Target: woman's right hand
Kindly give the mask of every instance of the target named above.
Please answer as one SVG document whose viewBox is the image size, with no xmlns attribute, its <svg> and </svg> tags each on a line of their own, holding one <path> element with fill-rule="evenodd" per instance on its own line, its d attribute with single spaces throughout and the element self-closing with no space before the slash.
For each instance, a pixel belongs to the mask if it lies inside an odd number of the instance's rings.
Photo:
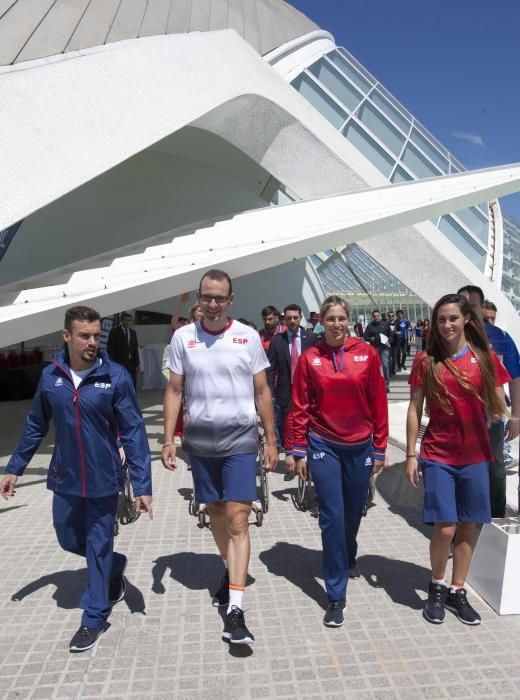
<svg viewBox="0 0 520 700">
<path fill-rule="evenodd" d="M 406 458 L 406 476 L 410 483 L 416 488 L 420 481 L 421 477 L 417 458 L 414 456 Z"/>
<path fill-rule="evenodd" d="M 303 480 L 307 480 L 308 473 L 306 460 L 303 456 L 295 459 L 295 471 L 296 475 L 300 477 Z"/>
</svg>

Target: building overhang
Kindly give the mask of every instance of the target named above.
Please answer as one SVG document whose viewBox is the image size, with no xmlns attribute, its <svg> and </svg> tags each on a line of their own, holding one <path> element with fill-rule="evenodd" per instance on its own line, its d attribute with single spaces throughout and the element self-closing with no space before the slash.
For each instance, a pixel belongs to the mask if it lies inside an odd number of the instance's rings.
<svg viewBox="0 0 520 700">
<path fill-rule="evenodd" d="M 481 201 L 520 190 L 520 164 L 418 181 L 247 212 L 184 235 L 173 231 L 163 237 L 171 239 L 151 246 L 143 252 L 115 257 L 110 265 L 75 272 L 60 280 L 64 271 L 57 270 L 47 279 L 48 285 L 20 291 L 4 289 L 0 297 L 0 347 L 60 329 L 65 308 L 78 304 L 94 306 L 105 316 L 122 308 L 133 308 L 176 295 L 187 289 L 196 288 L 202 271 L 211 267 L 225 267 L 233 277 L 239 277 L 308 255 L 316 251 L 378 236 L 383 231 L 405 227 Z M 444 276 L 432 286 L 427 279 L 441 273 L 441 256 L 436 260 L 425 260 L 423 298 L 432 305 L 437 298 L 439 282 L 446 292 L 453 291 Z M 520 343 L 520 323 L 513 307 L 501 311 L 510 331 Z M 444 255 L 456 258 L 462 275 L 471 276 L 472 266 L 453 245 L 453 250 L 445 250 Z"/>
</svg>

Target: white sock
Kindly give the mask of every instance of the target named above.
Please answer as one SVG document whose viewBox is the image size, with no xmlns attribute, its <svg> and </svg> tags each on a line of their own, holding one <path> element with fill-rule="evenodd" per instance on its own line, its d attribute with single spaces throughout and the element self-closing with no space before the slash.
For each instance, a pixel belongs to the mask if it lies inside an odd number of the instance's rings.
<svg viewBox="0 0 520 700">
<path fill-rule="evenodd" d="M 463 584 L 462 586 L 457 584 L 451 584 L 450 588 L 450 592 L 453 593 L 454 593 L 458 590 L 462 589 L 464 588 Z"/>
<path fill-rule="evenodd" d="M 245 587 L 241 586 L 236 586 L 230 583 L 229 594 L 229 603 L 227 612 L 228 614 L 231 610 L 234 605 L 242 610 L 242 603 L 244 592 Z"/>
<path fill-rule="evenodd" d="M 440 579 L 435 579 L 433 576 L 432 579 L 432 583 L 439 585 L 441 585 L 446 586 L 446 582 L 444 578 L 442 580 Z"/>
</svg>

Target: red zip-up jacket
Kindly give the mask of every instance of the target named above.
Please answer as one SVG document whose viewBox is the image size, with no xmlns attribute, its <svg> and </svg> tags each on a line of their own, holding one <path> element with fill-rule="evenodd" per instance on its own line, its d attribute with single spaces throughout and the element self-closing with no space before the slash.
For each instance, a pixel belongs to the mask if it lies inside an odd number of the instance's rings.
<svg viewBox="0 0 520 700">
<path fill-rule="evenodd" d="M 292 452 L 295 457 L 305 456 L 309 431 L 329 442 L 350 446 L 365 443 L 372 437 L 374 446 L 373 455 L 375 459 L 384 460 L 388 438 L 388 408 L 386 390 L 379 353 L 372 347 L 358 338 L 348 337 L 341 348 L 333 348 L 324 341 L 308 349 L 300 356 L 293 380 L 292 391 L 292 408 L 289 420 L 292 437 Z"/>
</svg>

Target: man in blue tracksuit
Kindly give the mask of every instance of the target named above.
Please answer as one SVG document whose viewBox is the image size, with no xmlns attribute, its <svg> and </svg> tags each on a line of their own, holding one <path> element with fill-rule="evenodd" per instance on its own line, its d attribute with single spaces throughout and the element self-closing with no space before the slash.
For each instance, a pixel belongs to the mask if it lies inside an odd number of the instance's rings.
<svg viewBox="0 0 520 700">
<path fill-rule="evenodd" d="M 6 468 L 7 474 L 0 483 L 0 494 L 5 500 L 14 495 L 14 487 L 48 431 L 50 419 L 54 421 L 55 445 L 48 472 L 47 485 L 53 492 L 53 522 L 59 544 L 64 550 L 86 557 L 88 584 L 80 602 L 83 612 L 80 628 L 73 637 L 69 647 L 71 652 L 80 652 L 91 648 L 104 630 L 113 604 L 122 599 L 125 591 L 124 572 L 127 560 L 125 556 L 113 551 L 114 531 L 118 494 L 123 489 L 123 472 L 119 449 L 119 439 L 124 449 L 137 509 L 152 516 L 151 457 L 142 416 L 140 412 L 131 378 L 126 369 L 108 359 L 107 355 L 99 350 L 100 316 L 94 309 L 77 305 L 66 312 L 63 334 L 65 348 L 43 372 L 20 440 Z"/>
</svg>

